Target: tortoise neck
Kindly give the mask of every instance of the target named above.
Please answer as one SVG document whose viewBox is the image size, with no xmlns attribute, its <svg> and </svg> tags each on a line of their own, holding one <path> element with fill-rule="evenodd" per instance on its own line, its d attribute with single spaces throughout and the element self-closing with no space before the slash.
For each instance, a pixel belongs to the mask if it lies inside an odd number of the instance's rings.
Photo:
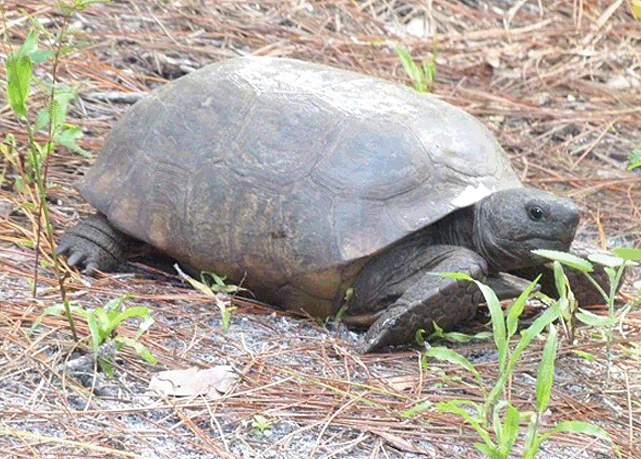
<svg viewBox="0 0 641 459">
<path fill-rule="evenodd" d="M 474 237 L 473 238 L 474 228 L 474 220 L 475 216 L 474 205 L 456 210 L 434 224 L 432 233 L 435 244 L 440 244 L 462 246 L 476 251 Z"/>
<path fill-rule="evenodd" d="M 488 264 L 489 270 L 493 272 L 504 271 L 518 267 L 521 261 L 518 256 L 519 252 L 515 250 L 510 250 L 511 246 L 504 241 L 497 237 L 498 230 L 495 226 L 497 223 L 496 219 L 492 217 L 492 210 L 493 206 L 488 201 L 488 196 L 472 206 L 474 216 L 469 219 L 474 222 L 472 231 L 473 245 L 472 249 L 484 258 Z M 509 224 L 512 222 L 503 222 L 503 224 Z"/>
</svg>

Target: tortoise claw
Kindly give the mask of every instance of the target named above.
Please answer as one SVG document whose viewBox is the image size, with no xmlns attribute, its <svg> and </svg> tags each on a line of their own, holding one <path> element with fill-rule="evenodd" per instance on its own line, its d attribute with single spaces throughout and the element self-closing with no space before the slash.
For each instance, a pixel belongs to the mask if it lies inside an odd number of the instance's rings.
<svg viewBox="0 0 641 459">
<path fill-rule="evenodd" d="M 56 250 L 57 254 L 66 256 L 69 266 L 80 268 L 87 275 L 95 275 L 97 271 L 113 271 L 124 261 L 123 250 L 127 243 L 127 237 L 111 226 L 103 215 L 95 215 L 84 220 L 64 233 Z"/>
<path fill-rule="evenodd" d="M 91 262 L 86 265 L 86 266 L 83 272 L 88 275 L 91 276 L 95 276 L 98 270 L 98 266 L 96 262 Z"/>
<path fill-rule="evenodd" d="M 81 265 L 83 261 L 87 258 L 87 254 L 86 253 L 78 252 L 74 252 L 68 256 L 67 261 L 68 265 L 71 266 L 77 266 Z"/>
<path fill-rule="evenodd" d="M 71 248 L 70 244 L 66 243 L 63 243 L 61 240 L 61 243 L 56 247 L 55 252 L 56 255 L 61 255 L 65 256 L 69 254 Z"/>
</svg>

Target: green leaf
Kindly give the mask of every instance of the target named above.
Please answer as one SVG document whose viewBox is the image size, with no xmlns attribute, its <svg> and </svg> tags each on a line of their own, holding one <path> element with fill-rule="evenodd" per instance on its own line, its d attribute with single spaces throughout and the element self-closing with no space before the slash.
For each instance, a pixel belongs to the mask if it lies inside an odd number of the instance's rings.
<svg viewBox="0 0 641 459">
<path fill-rule="evenodd" d="M 602 428 L 592 423 L 581 421 L 563 421 L 556 425 L 550 432 L 557 433 L 564 432 L 569 433 L 585 435 L 611 441 L 610 435 Z"/>
<path fill-rule="evenodd" d="M 534 446 L 536 442 L 537 437 L 538 419 L 538 413 L 534 413 L 530 411 L 525 414 L 524 418 L 528 418 L 526 432 L 524 442 L 524 451 L 523 458 L 533 459 L 536 454 L 536 449 L 538 449 L 538 446 Z"/>
<path fill-rule="evenodd" d="M 500 303 L 494 291 L 486 285 L 478 281 L 474 281 L 481 291 L 487 303 L 491 318 L 494 341 L 499 354 L 499 363 L 501 368 L 503 368 L 506 362 L 508 349 L 506 330 L 506 324 L 503 315 L 503 311 Z"/>
<path fill-rule="evenodd" d="M 522 332 L 520 341 L 516 345 L 506 369 L 507 373 L 511 372 L 523 351 L 535 337 L 539 335 L 544 328 L 555 320 L 560 316 L 561 312 L 559 309 L 557 304 L 553 304 L 541 314 L 539 316 L 527 329 Z"/>
<path fill-rule="evenodd" d="M 559 423 L 556 427 L 549 431 L 550 434 L 554 434 L 562 432 L 585 435 L 608 441 L 613 450 L 620 459 L 621 453 L 609 434 L 602 428 L 592 423 L 580 421 L 564 421 Z"/>
<path fill-rule="evenodd" d="M 158 362 L 149 349 L 145 346 L 138 342 L 134 342 L 133 346 L 136 352 L 144 359 L 149 363 L 152 364 L 157 364 Z"/>
<path fill-rule="evenodd" d="M 110 362 L 106 359 L 102 358 L 98 358 L 98 363 L 102 371 L 109 377 L 113 377 L 114 373 L 113 368 Z"/>
<path fill-rule="evenodd" d="M 143 317 L 143 319 L 140 324 L 138 328 L 138 330 L 134 338 L 136 340 L 137 340 L 152 326 L 155 321 L 153 318 L 150 313 L 147 316 Z"/>
<path fill-rule="evenodd" d="M 18 117 L 26 118 L 27 112 L 26 101 L 28 97 L 30 89 L 32 73 L 32 64 L 30 59 L 27 55 L 14 54 L 10 54 L 6 62 L 7 81 L 6 86 L 7 94 L 11 108 Z"/>
<path fill-rule="evenodd" d="M 118 313 L 116 317 L 112 319 L 112 322 L 118 324 L 127 319 L 133 317 L 139 317 L 142 319 L 149 317 L 150 313 L 148 308 L 144 306 L 132 306 Z"/>
<path fill-rule="evenodd" d="M 535 439 L 531 448 L 523 455 L 524 459 L 534 459 L 542 443 L 552 435 L 563 432 L 590 436 L 606 440 L 607 440 L 620 458 L 620 454 L 608 433 L 600 427 L 593 424 L 581 421 L 563 421 L 558 424 L 552 429 Z"/>
<path fill-rule="evenodd" d="M 558 308 L 562 316 L 565 320 L 569 322 L 572 318 L 574 312 L 571 308 L 571 304 L 569 296 L 561 297 L 557 302 Z M 571 291 L 568 292 L 572 295 L 572 299 L 575 299 Z"/>
<path fill-rule="evenodd" d="M 205 272 L 214 279 L 215 284 L 221 287 L 225 287 L 225 278 L 220 276 L 215 273 L 211 272 Z"/>
<path fill-rule="evenodd" d="M 49 121 L 49 111 L 46 107 L 38 111 L 38 113 L 34 124 L 34 130 L 39 132 L 40 131 L 44 129 L 47 125 Z"/>
<path fill-rule="evenodd" d="M 79 127 L 67 125 L 65 124 L 66 127 L 54 134 L 54 141 L 59 144 L 62 145 L 85 158 L 92 158 L 92 154 L 76 144 L 77 141 L 84 137 L 84 132 Z"/>
<path fill-rule="evenodd" d="M 589 311 L 584 309 L 580 309 L 576 314 L 577 319 L 587 325 L 602 328 L 613 326 L 617 321 L 616 317 L 603 316 L 595 314 Z"/>
<path fill-rule="evenodd" d="M 346 289 L 344 297 L 344 303 L 348 304 L 353 296 L 354 292 L 354 291 L 353 287 L 351 287 Z"/>
<path fill-rule="evenodd" d="M 29 56 L 37 49 L 37 46 L 39 35 L 38 29 L 32 28 L 29 32 L 25 40 L 21 46 L 18 52 L 24 55 Z"/>
<path fill-rule="evenodd" d="M 607 275 L 611 283 L 612 281 L 612 279 L 614 279 L 616 275 L 616 273 L 615 269 L 609 266 L 604 266 L 603 269 L 604 271 Z"/>
<path fill-rule="evenodd" d="M 616 248 L 611 250 L 615 255 L 625 260 L 632 261 L 637 261 L 641 260 L 641 249 L 627 248 Z"/>
<path fill-rule="evenodd" d="M 104 341 L 105 338 L 107 338 L 112 329 L 111 325 L 111 321 L 107 314 L 104 308 L 98 308 L 90 312 L 95 320 L 96 324 L 98 328 L 100 338 L 100 342 Z"/>
<path fill-rule="evenodd" d="M 508 401 L 507 405 L 507 409 L 505 421 L 502 427 L 502 435 L 499 441 L 499 449 L 500 457 L 507 458 L 515 443 L 519 433 L 520 412 L 512 405 Z"/>
<path fill-rule="evenodd" d="M 209 286 L 202 282 L 200 282 L 183 272 L 180 268 L 178 264 L 175 264 L 174 267 L 178 273 L 180 277 L 187 281 L 193 288 L 210 297 L 215 298 L 215 294 Z"/>
<path fill-rule="evenodd" d="M 536 382 L 536 403 L 538 412 L 543 413 L 548 407 L 553 382 L 554 366 L 557 352 L 558 340 L 558 335 L 557 328 L 550 322 L 548 336 L 544 347 Z"/>
<path fill-rule="evenodd" d="M 221 314 L 221 318 L 223 330 L 224 334 L 229 330 L 231 321 L 231 312 L 235 310 L 235 307 L 231 306 L 227 306 L 222 300 L 217 299 L 217 304 L 219 308 Z"/>
<path fill-rule="evenodd" d="M 116 311 L 120 310 L 122 304 L 125 299 L 129 297 L 129 295 L 124 295 L 119 297 L 113 298 L 106 303 L 104 307 L 105 311 Z"/>
<path fill-rule="evenodd" d="M 99 347 L 102 342 L 100 331 L 96 320 L 94 311 L 90 310 L 87 314 L 87 321 L 90 332 L 92 349 L 94 355 L 94 359 L 97 359 L 98 355 L 98 351 Z"/>
<path fill-rule="evenodd" d="M 472 407 L 478 414 L 479 410 L 479 406 L 475 403 L 469 400 L 455 400 L 457 399 L 446 402 L 437 403 L 437 409 L 442 412 L 449 412 L 460 416 L 470 424 L 489 447 L 496 448 L 486 428 L 480 424 L 479 420 L 468 413 L 465 409 L 461 408 L 462 405 Z"/>
<path fill-rule="evenodd" d="M 430 92 L 432 91 L 435 74 L 435 66 L 433 61 L 423 61 L 423 73 L 425 81 L 425 92 Z"/>
<path fill-rule="evenodd" d="M 30 53 L 30 56 L 32 63 L 37 65 L 45 62 L 55 55 L 54 51 L 43 49 L 37 49 Z"/>
<path fill-rule="evenodd" d="M 30 55 L 36 50 L 39 35 L 37 29 L 31 29 L 23 44 L 14 52 L 9 54 L 6 61 L 7 81 L 7 94 L 11 108 L 18 117 L 26 117 L 27 111 L 26 103 L 30 90 L 33 69 L 33 65 Z"/>
<path fill-rule="evenodd" d="M 588 259 L 593 262 L 607 267 L 614 268 L 618 267 L 624 264 L 626 260 L 622 258 L 601 253 L 592 253 L 588 255 Z"/>
<path fill-rule="evenodd" d="M 636 168 L 641 167 L 641 149 L 636 149 L 631 152 L 628 158 L 629 163 L 630 163 L 627 168 L 628 170 L 632 170 Z M 641 2 L 641 0 L 635 0 L 633 1 Z"/>
<path fill-rule="evenodd" d="M 535 280 L 531 282 L 513 303 L 509 306 L 507 313 L 506 321 L 508 337 L 513 336 L 517 329 L 518 325 L 518 319 L 523 311 L 526 300 L 537 285 L 541 275 L 539 275 Z"/>
<path fill-rule="evenodd" d="M 460 332 L 443 332 L 441 329 L 441 332 L 434 332 L 430 335 L 429 339 L 439 338 L 455 343 L 460 343 L 462 344 L 470 342 L 473 340 L 486 340 L 492 336 L 491 332 L 484 331 L 476 333 L 472 335 Z"/>
<path fill-rule="evenodd" d="M 76 98 L 77 92 L 77 88 L 75 88 L 64 85 L 56 88 L 53 100 L 49 108 L 53 123 L 53 128 L 54 132 L 58 132 L 61 128 L 66 119 L 69 106 L 69 103 Z"/>
<path fill-rule="evenodd" d="M 395 50 L 400 59 L 401 63 L 412 82 L 414 89 L 418 91 L 423 92 L 427 91 L 427 88 L 421 74 L 421 70 L 416 64 L 405 47 L 399 45 L 395 47 Z"/>
<path fill-rule="evenodd" d="M 410 417 L 423 412 L 426 411 L 431 408 L 434 404 L 432 401 L 427 400 L 407 410 L 400 413 L 401 416 L 406 417 Z"/>
<path fill-rule="evenodd" d="M 469 361 L 463 356 L 452 349 L 440 346 L 432 347 L 426 349 L 424 356 L 435 358 L 436 359 L 458 365 L 464 368 L 474 375 L 475 379 L 480 382 L 481 381 L 481 377 L 479 373 Z"/>
<path fill-rule="evenodd" d="M 432 274 L 447 278 L 465 280 L 472 282 L 474 282 L 474 279 L 470 276 L 466 274 L 458 272 L 442 272 L 438 273 L 434 273 Z"/>
<path fill-rule="evenodd" d="M 158 363 L 157 360 L 149 350 L 148 348 L 141 343 L 133 339 L 126 337 L 119 336 L 115 340 L 121 347 L 126 346 L 131 347 L 135 352 L 149 363 L 154 364 Z"/>
<path fill-rule="evenodd" d="M 103 328 L 104 332 L 104 337 L 107 337 L 120 323 L 129 318 L 134 317 L 139 317 L 144 319 L 149 316 L 149 308 L 142 306 L 135 306 L 126 309 L 122 311 L 114 311 L 115 315 L 108 320 Z"/>
<path fill-rule="evenodd" d="M 433 323 L 434 330 L 430 335 L 428 339 L 431 340 L 438 338 L 457 343 L 467 343 L 473 340 L 484 340 L 492 336 L 489 332 L 481 332 L 471 335 L 459 332 L 446 332 L 434 322 Z M 424 329 L 418 329 L 416 335 L 417 343 L 422 346 L 425 340 L 423 339 Z M 418 342 L 419 337 L 422 341 Z"/>
<path fill-rule="evenodd" d="M 553 268 L 555 284 L 559 297 L 560 298 L 567 298 L 567 279 L 563 271 L 562 266 L 560 262 L 555 260 L 553 263 Z"/>
<path fill-rule="evenodd" d="M 226 278 L 218 275 L 214 272 L 202 271 L 200 274 L 200 278 L 202 283 L 209 286 L 209 282 L 207 280 L 208 277 L 212 279 L 213 283 L 210 288 L 215 292 L 231 293 L 246 290 L 242 288 L 231 284 L 227 285 L 225 282 Z"/>
<path fill-rule="evenodd" d="M 495 446 L 481 443 L 477 442 L 473 444 L 477 449 L 479 451 L 489 459 L 504 459 L 504 456 L 501 456 L 499 451 L 497 450 Z"/>
<path fill-rule="evenodd" d="M 565 265 L 584 272 L 592 272 L 593 268 L 592 264 L 580 257 L 566 252 L 539 249 L 531 251 L 537 255 L 554 261 L 558 261 Z"/>
<path fill-rule="evenodd" d="M 32 334 L 46 316 L 51 315 L 61 315 L 65 310 L 63 303 L 56 303 L 46 308 L 43 312 L 33 323 L 29 330 L 29 334 Z"/>
<path fill-rule="evenodd" d="M 571 352 L 578 356 L 587 360 L 593 361 L 597 361 L 597 356 L 591 353 L 590 353 L 583 351 L 574 349 Z"/>
</svg>

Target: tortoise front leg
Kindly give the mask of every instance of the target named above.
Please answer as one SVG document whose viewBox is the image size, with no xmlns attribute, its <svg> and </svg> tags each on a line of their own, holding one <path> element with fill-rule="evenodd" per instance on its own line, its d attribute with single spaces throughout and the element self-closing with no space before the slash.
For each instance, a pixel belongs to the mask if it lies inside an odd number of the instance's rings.
<svg viewBox="0 0 641 459">
<path fill-rule="evenodd" d="M 350 306 L 351 311 L 365 311 L 367 307 L 382 308 L 364 338 L 363 352 L 371 352 L 385 346 L 414 342 L 417 329 L 424 329 L 427 334 L 432 332 L 434 322 L 444 329 L 448 330 L 472 318 L 483 295 L 475 284 L 468 281 L 443 277 L 435 274 L 441 272 L 458 272 L 467 274 L 473 278 L 483 281 L 487 274 L 487 264 L 481 256 L 465 248 L 453 246 L 430 246 L 414 253 L 411 260 L 402 259 L 392 264 L 387 264 L 385 271 L 381 273 L 383 263 L 378 263 L 373 267 L 365 266 L 354 285 L 354 292 Z M 372 299 L 372 292 L 376 297 Z M 388 301 L 387 306 L 382 303 Z"/>
</svg>

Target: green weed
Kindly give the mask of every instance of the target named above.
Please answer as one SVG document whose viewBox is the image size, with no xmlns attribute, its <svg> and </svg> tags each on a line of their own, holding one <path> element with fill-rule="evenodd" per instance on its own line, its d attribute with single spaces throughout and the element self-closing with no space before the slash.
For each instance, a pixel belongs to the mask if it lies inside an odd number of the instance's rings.
<svg viewBox="0 0 641 459">
<path fill-rule="evenodd" d="M 273 424 L 265 417 L 257 414 L 253 416 L 252 425 L 252 432 L 256 434 L 265 437 L 269 437 L 272 433 L 271 428 L 272 430 Z"/>
<path fill-rule="evenodd" d="M 177 263 L 174 266 L 180 277 L 187 281 L 193 288 L 214 299 L 220 311 L 223 328 L 223 332 L 227 332 L 230 326 L 231 314 L 235 308 L 231 303 L 220 298 L 216 293 L 235 293 L 244 289 L 238 286 L 225 284 L 225 278 L 221 277 L 214 273 L 208 272 L 202 272 L 200 281 L 194 279 L 182 271 Z"/>
<path fill-rule="evenodd" d="M 483 441 L 475 443 L 475 447 L 489 459 L 507 459 L 513 452 L 514 445 L 519 436 L 521 422 L 527 422 L 523 458 L 534 459 L 542 443 L 551 436 L 562 432 L 587 435 L 611 441 L 609 435 L 601 428 L 589 423 L 577 421 L 564 421 L 541 433 L 539 421 L 549 405 L 558 342 L 557 329 L 553 324 L 563 313 L 562 304 L 556 301 L 534 321 L 528 328 L 521 332 L 520 339 L 512 351 L 509 344 L 517 331 L 518 319 L 524 308 L 525 302 L 539 280 L 535 279 L 510 306 L 504 314 L 496 294 L 486 285 L 461 273 L 443 273 L 448 277 L 476 282 L 488 305 L 492 321 L 492 335 L 498 354 L 498 377 L 493 386 L 488 386 L 472 363 L 462 355 L 449 348 L 439 346 L 427 348 L 422 358 L 423 367 L 427 367 L 429 358 L 434 358 L 460 366 L 472 375 L 481 391 L 484 400 L 481 404 L 464 398 L 438 403 L 435 408 L 440 411 L 455 414 L 463 418 L 476 432 Z M 546 328 L 548 330 L 537 377 L 534 397 L 537 410 L 521 412 L 509 400 L 502 398 L 507 384 L 522 353 L 536 337 L 542 334 Z M 427 405 L 423 407 L 414 407 L 402 414 L 413 415 L 432 406 Z"/>
<path fill-rule="evenodd" d="M 1 178 L 3 184 L 12 179 L 11 186 L 22 199 L 21 209 L 32 220 L 36 236 L 35 246 L 36 254 L 33 283 L 33 291 L 35 297 L 38 275 L 41 236 L 43 232 L 51 248 L 55 246 L 47 201 L 49 161 L 57 146 L 62 146 L 85 156 L 89 155 L 75 143 L 82 137 L 82 130 L 66 121 L 70 104 L 76 97 L 78 88 L 59 83 L 57 75 L 58 66 L 62 56 L 77 50 L 79 45 L 67 31 L 72 15 L 87 8 L 99 0 L 74 0 L 67 2 L 59 2 L 60 11 L 63 21 L 57 33 L 53 33 L 42 27 L 36 19 L 32 17 L 32 28 L 23 43 L 6 57 L 6 95 L 13 113 L 26 130 L 28 141 L 25 157 L 20 154 L 21 149 L 13 136 L 7 135 L 0 147 L 0 153 L 11 169 L 10 174 L 4 173 Z M 121 307 L 124 297 L 111 300 L 103 307 L 92 309 L 70 304 L 65 294 L 64 279 L 55 251 L 51 256 L 51 265 L 58 280 L 62 301 L 47 308 L 31 327 L 32 333 L 47 315 L 65 314 L 70 326 L 74 340 L 78 340 L 73 314 L 77 314 L 87 322 L 90 333 L 90 345 L 103 370 L 112 374 L 111 364 L 105 359 L 97 357 L 101 345 L 113 339 L 118 348 L 129 346 L 149 362 L 155 362 L 155 358 L 138 340 L 153 322 L 147 308 L 138 306 L 127 308 Z M 119 335 L 116 331 L 118 324 L 131 317 L 140 317 L 142 321 L 134 339 Z M 34 86 L 47 95 L 43 108 L 32 114 L 31 93 Z M 50 81 L 42 81 L 36 78 L 34 71 L 35 67 L 49 63 Z M 45 132 L 46 140 L 42 143 L 35 139 L 38 132 Z"/>
<path fill-rule="evenodd" d="M 137 340 L 149 329 L 153 322 L 148 308 L 143 306 L 123 307 L 123 300 L 130 298 L 126 295 L 122 297 L 110 300 L 105 306 L 93 309 L 74 305 L 70 305 L 71 312 L 83 318 L 87 323 L 90 333 L 90 346 L 103 371 L 109 375 L 113 375 L 111 364 L 107 359 L 100 358 L 98 352 L 102 345 L 111 340 L 115 342 L 118 350 L 126 346 L 131 348 L 139 355 L 150 363 L 157 363 L 156 359 L 148 349 Z M 131 317 L 137 317 L 141 319 L 136 335 L 132 338 L 117 334 L 117 326 Z M 65 306 L 61 304 L 54 304 L 46 309 L 30 328 L 30 334 L 35 331 L 45 316 L 52 315 L 59 315 L 65 312 Z"/>
<path fill-rule="evenodd" d="M 641 149 L 634 149 L 630 154 L 628 158 L 629 165 L 628 165 L 627 169 L 630 170 L 641 167 Z"/>
<path fill-rule="evenodd" d="M 28 138 L 26 160 L 22 161 L 12 137 L 6 136 L 1 153 L 8 164 L 12 165 L 16 178 L 14 184 L 24 200 L 23 211 L 28 214 L 35 214 L 33 219 L 36 237 L 33 288 L 34 297 L 38 282 L 38 270 L 43 230 L 50 247 L 55 247 L 47 200 L 49 160 L 57 145 L 65 145 L 77 151 L 81 150 L 74 142 L 82 136 L 80 129 L 65 122 L 70 101 L 75 97 L 76 90 L 58 83 L 57 72 L 60 59 L 63 54 L 70 52 L 73 48 L 66 44 L 67 38 L 66 29 L 73 13 L 94 2 L 90 0 L 77 0 L 70 5 L 60 4 L 64 6 L 63 23 L 58 34 L 52 34 L 45 29 L 34 19 L 32 28 L 19 48 L 8 54 L 6 61 L 6 93 L 9 104 L 15 116 L 24 125 Z M 65 312 L 71 328 L 74 340 L 78 339 L 74 323 L 64 289 L 64 279 L 56 255 L 52 254 L 52 266 L 59 284 Z M 36 115 L 34 122 L 29 106 L 32 85 L 40 87 L 47 95 L 45 105 Z M 46 62 L 51 60 L 51 84 L 35 79 L 34 67 Z M 41 130 L 45 130 L 47 139 L 44 143 L 36 142 L 35 133 Z M 48 44 L 48 48 L 39 48 L 41 34 Z M 31 188 L 32 183 L 35 187 L 35 195 Z"/>
<path fill-rule="evenodd" d="M 434 42 L 432 56 L 429 60 L 423 61 L 422 65 L 418 65 L 412 58 L 406 48 L 400 45 L 395 46 L 395 50 L 406 72 L 410 78 L 414 89 L 420 92 L 432 92 L 436 69 L 436 63 L 437 51 L 436 42 Z"/>
<path fill-rule="evenodd" d="M 608 307 L 608 316 L 604 317 L 580 308 L 575 314 L 576 319 L 599 330 L 606 343 L 606 371 L 604 383 L 606 387 L 609 382 L 612 344 L 614 337 L 614 329 L 617 324 L 621 323 L 634 304 L 630 302 L 620 309 L 615 310 L 615 302 L 617 290 L 626 268 L 635 265 L 637 261 L 641 260 L 641 250 L 629 248 L 616 248 L 612 250 L 614 255 L 607 255 L 600 253 L 595 253 L 588 255 L 587 260 L 578 256 L 562 252 L 546 250 L 536 250 L 534 253 L 579 271 L 589 280 L 600 293 Z M 590 273 L 594 272 L 594 263 L 601 265 L 608 278 L 608 288 L 606 292 Z M 561 300 L 569 298 L 565 291 L 560 291 Z"/>
</svg>

